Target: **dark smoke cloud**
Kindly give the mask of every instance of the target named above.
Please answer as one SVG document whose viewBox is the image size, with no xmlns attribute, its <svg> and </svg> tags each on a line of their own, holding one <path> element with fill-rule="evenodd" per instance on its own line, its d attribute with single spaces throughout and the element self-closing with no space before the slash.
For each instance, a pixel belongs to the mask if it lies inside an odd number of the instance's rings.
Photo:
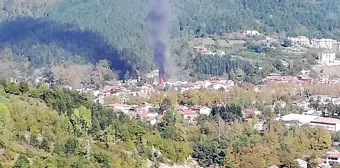
<svg viewBox="0 0 340 168">
<path fill-rule="evenodd" d="M 165 75 L 165 66 L 167 58 L 169 52 L 168 41 L 168 34 L 169 12 L 169 4 L 168 0 L 149 0 L 149 1 L 148 5 L 149 9 L 147 16 L 147 20 L 149 28 L 150 38 L 152 42 L 154 60 L 157 65 L 159 70 L 161 74 Z"/>
</svg>

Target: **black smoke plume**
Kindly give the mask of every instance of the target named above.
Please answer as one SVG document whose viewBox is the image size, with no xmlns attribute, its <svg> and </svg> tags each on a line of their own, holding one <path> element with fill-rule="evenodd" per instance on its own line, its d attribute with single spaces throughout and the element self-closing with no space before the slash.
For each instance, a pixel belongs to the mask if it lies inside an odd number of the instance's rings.
<svg viewBox="0 0 340 168">
<path fill-rule="evenodd" d="M 149 1 L 148 5 L 149 9 L 147 16 L 147 20 L 149 28 L 150 38 L 152 42 L 154 61 L 158 67 L 160 76 L 162 79 L 165 73 L 165 66 L 167 58 L 169 52 L 168 41 L 168 34 L 169 12 L 169 4 L 168 0 L 149 0 Z"/>
</svg>

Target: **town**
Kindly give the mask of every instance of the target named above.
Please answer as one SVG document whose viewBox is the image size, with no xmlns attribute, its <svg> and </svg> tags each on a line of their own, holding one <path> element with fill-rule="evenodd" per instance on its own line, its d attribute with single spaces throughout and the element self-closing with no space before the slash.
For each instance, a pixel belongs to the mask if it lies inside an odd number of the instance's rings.
<svg viewBox="0 0 340 168">
<path fill-rule="evenodd" d="M 253 126 L 254 130 L 261 131 L 268 129 L 268 119 L 271 118 L 276 121 L 284 123 L 286 127 L 297 126 L 303 127 L 305 125 L 320 127 L 325 129 L 333 134 L 340 131 L 340 90 L 340 79 L 335 76 L 323 75 L 322 73 L 316 77 L 311 76 L 311 69 L 302 69 L 298 75 L 284 75 L 279 72 L 269 74 L 263 78 L 261 84 L 256 85 L 240 80 L 236 81 L 226 77 L 212 77 L 205 80 L 187 81 L 173 80 L 163 81 L 163 78 L 157 70 L 142 75 L 144 79 L 140 76 L 135 79 L 127 79 L 107 82 L 100 88 L 73 88 L 70 86 L 60 86 L 65 89 L 75 90 L 82 94 L 91 94 L 94 98 L 93 102 L 98 103 L 116 112 L 121 112 L 130 117 L 154 126 L 161 122 L 164 114 L 171 105 L 177 113 L 180 114 L 187 123 L 194 125 L 202 118 L 207 117 L 216 112 L 216 105 L 224 105 L 236 100 L 242 104 L 241 114 L 242 116 L 240 122 L 246 122 Z M 288 37 L 290 52 L 302 51 L 310 49 L 319 49 L 317 61 L 318 64 L 327 67 L 340 65 L 340 61 L 336 60 L 336 53 L 340 51 L 340 43 L 332 39 L 309 39 L 303 35 L 298 37 Z M 340 163 L 340 152 L 334 150 L 324 153 L 323 157 L 317 158 L 318 167 L 330 168 L 335 163 Z M 194 47 L 195 52 L 205 55 L 209 55 L 222 57 L 227 54 L 223 51 L 219 50 L 212 52 L 203 45 Z M 46 82 L 44 77 L 40 77 L 30 84 L 35 85 L 48 84 L 49 86 L 53 84 Z M 257 31 L 254 30 L 250 31 L 242 31 L 243 35 L 250 36 L 264 36 Z M 307 167 L 307 161 L 299 158 L 295 159 L 302 168 Z M 338 149 L 340 141 L 333 140 L 333 148 Z M 15 83 L 19 83 L 20 79 L 12 78 L 10 82 Z M 271 168 L 275 168 L 274 164 Z"/>
</svg>

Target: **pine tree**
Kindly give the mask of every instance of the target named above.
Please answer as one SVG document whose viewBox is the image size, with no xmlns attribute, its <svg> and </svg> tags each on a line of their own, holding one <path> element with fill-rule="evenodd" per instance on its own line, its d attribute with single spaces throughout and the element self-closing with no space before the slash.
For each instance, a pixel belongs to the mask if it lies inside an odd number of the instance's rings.
<svg viewBox="0 0 340 168">
<path fill-rule="evenodd" d="M 30 163 L 28 159 L 28 156 L 26 154 L 22 154 L 22 152 L 17 159 L 15 163 L 13 168 L 30 168 Z"/>
<path fill-rule="evenodd" d="M 50 148 L 48 140 L 45 138 L 44 138 L 41 143 L 40 145 L 40 149 L 42 149 L 46 152 L 49 152 L 50 150 Z"/>
<path fill-rule="evenodd" d="M 30 137 L 30 145 L 32 145 L 34 147 L 39 147 L 39 141 L 36 134 L 32 134 Z"/>
<path fill-rule="evenodd" d="M 29 91 L 29 86 L 27 82 L 23 81 L 19 83 L 19 89 L 22 94 L 23 94 Z"/>
</svg>

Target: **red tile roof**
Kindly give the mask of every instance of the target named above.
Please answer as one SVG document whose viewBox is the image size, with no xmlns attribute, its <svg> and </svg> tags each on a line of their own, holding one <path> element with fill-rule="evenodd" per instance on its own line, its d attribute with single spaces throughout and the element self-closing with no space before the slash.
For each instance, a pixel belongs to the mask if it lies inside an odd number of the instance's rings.
<svg viewBox="0 0 340 168">
<path fill-rule="evenodd" d="M 325 163 L 326 159 L 317 159 L 316 162 L 318 165 L 324 163 Z"/>
<path fill-rule="evenodd" d="M 336 152 L 327 152 L 326 157 L 340 158 L 340 153 Z"/>
<path fill-rule="evenodd" d="M 102 90 L 103 93 L 110 92 L 112 90 L 117 90 L 121 88 L 118 86 L 113 86 L 108 85 L 104 86 L 104 88 Z"/>
<path fill-rule="evenodd" d="M 200 105 L 195 105 L 191 107 L 191 109 L 195 110 L 199 110 L 204 107 Z"/>
<path fill-rule="evenodd" d="M 184 109 L 182 110 L 181 110 L 180 114 L 183 115 L 194 115 L 197 113 L 193 111 L 188 109 Z"/>
</svg>

